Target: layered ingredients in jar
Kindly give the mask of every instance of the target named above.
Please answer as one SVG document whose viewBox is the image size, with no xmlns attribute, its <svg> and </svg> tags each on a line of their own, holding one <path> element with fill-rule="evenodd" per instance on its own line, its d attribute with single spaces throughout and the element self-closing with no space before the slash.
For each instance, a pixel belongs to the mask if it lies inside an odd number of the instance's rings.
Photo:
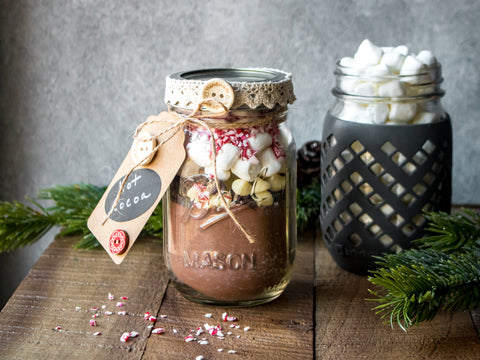
<svg viewBox="0 0 480 360">
<path fill-rule="evenodd" d="M 289 242 L 287 213 L 290 206 L 287 189 L 289 185 L 289 159 L 287 155 L 288 137 L 282 131 L 282 125 L 276 122 L 258 126 L 213 129 L 216 157 L 213 156 L 213 143 L 208 129 L 194 125 L 188 126 L 186 143 L 187 157 L 170 188 L 168 203 L 168 259 L 176 284 L 185 288 L 183 293 L 195 292 L 195 298 L 202 297 L 206 301 L 227 303 L 278 296 L 286 285 L 290 276 L 294 249 Z M 226 205 L 251 238 L 246 237 L 226 210 Z M 220 188 L 216 186 L 215 175 Z"/>
</svg>

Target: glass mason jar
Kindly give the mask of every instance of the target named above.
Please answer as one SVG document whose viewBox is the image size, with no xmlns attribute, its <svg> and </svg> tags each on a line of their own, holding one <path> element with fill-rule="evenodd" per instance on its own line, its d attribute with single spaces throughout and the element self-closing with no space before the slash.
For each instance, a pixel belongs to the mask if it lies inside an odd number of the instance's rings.
<svg viewBox="0 0 480 360">
<path fill-rule="evenodd" d="M 451 199 L 452 135 L 450 119 L 440 102 L 444 92 L 440 87 L 442 80 L 440 64 L 432 65 L 420 73 L 410 75 L 364 76 L 356 69 L 346 67 L 338 63 L 335 71 L 336 85 L 332 92 L 336 99 L 326 116 L 323 129 L 321 163 L 322 198 L 320 219 L 323 237 L 331 255 L 341 267 L 355 273 L 364 274 L 375 267 L 373 256 L 388 252 L 395 253 L 412 246 L 412 241 L 424 236 L 426 224 L 425 211 L 450 211 Z"/>
<path fill-rule="evenodd" d="M 171 280 L 182 295 L 191 301 L 214 304 L 246 306 L 264 303 L 277 298 L 286 287 L 291 277 L 296 247 L 296 196 L 295 147 L 293 139 L 286 126 L 287 104 L 294 101 L 293 89 L 289 75 L 275 70 L 261 69 L 216 69 L 173 74 L 167 78 L 166 100 L 170 112 L 183 116 L 190 115 L 199 95 L 212 78 L 226 79 L 234 91 L 235 102 L 225 115 L 218 117 L 203 113 L 199 119 L 209 125 L 214 135 L 216 157 L 212 156 L 212 140 L 209 130 L 200 124 L 192 123 L 184 127 L 186 158 L 163 199 L 164 223 L 164 256 Z M 246 102 L 241 99 L 252 99 L 256 102 Z M 240 230 L 239 223 L 250 237 Z M 215 175 L 221 190 L 216 187 Z M 225 204 L 233 216 L 226 212 Z M 260 100 L 266 95 L 268 101 Z"/>
</svg>

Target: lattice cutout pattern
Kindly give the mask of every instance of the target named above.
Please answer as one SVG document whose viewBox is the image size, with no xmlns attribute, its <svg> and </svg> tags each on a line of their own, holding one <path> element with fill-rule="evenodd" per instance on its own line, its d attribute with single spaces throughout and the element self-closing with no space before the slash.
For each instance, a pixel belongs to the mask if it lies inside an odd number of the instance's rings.
<svg viewBox="0 0 480 360">
<path fill-rule="evenodd" d="M 451 141 L 447 135 L 439 133 L 429 138 L 429 132 L 425 131 L 425 138 L 416 141 L 402 141 L 395 138 L 394 133 L 385 141 L 372 145 L 353 130 L 349 140 L 331 131 L 328 135 L 328 141 L 323 141 L 322 158 L 322 186 L 321 223 L 324 238 L 330 252 L 341 266 L 349 268 L 339 263 L 356 257 L 361 258 L 371 258 L 371 255 L 386 252 L 396 253 L 410 246 L 410 241 L 423 235 L 426 222 L 423 211 L 449 211 L 451 191 Z M 349 269 L 363 274 L 364 268 L 360 271 Z M 373 262 L 368 262 L 367 267 L 371 267 Z"/>
</svg>

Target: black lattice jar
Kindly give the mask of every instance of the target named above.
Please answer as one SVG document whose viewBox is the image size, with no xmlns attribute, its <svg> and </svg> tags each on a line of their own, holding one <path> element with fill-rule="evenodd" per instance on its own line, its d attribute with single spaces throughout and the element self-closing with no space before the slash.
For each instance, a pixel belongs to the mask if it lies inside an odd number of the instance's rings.
<svg viewBox="0 0 480 360">
<path fill-rule="evenodd" d="M 342 268 L 355 273 L 365 274 L 376 266 L 374 256 L 387 252 L 395 253 L 412 246 L 412 241 L 423 236 L 427 225 L 425 211 L 450 211 L 451 199 L 452 135 L 450 119 L 439 101 L 445 92 L 439 87 L 442 81 L 440 65 L 436 61 L 428 66 L 422 66 L 417 73 L 376 75 L 345 65 L 346 61 L 340 61 L 336 68 L 336 86 L 332 91 L 336 100 L 327 114 L 324 122 L 321 161 L 322 198 L 320 219 L 323 237 L 331 255 Z"/>
</svg>

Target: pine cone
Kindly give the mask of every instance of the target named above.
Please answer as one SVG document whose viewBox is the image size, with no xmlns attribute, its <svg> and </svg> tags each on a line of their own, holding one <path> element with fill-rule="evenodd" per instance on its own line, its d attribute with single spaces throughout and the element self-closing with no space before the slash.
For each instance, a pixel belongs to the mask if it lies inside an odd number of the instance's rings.
<svg viewBox="0 0 480 360">
<path fill-rule="evenodd" d="M 312 183 L 313 180 L 320 180 L 320 165 L 321 141 L 310 141 L 305 144 L 298 150 L 296 155 L 297 163 L 297 186 L 301 188 Z"/>
</svg>

